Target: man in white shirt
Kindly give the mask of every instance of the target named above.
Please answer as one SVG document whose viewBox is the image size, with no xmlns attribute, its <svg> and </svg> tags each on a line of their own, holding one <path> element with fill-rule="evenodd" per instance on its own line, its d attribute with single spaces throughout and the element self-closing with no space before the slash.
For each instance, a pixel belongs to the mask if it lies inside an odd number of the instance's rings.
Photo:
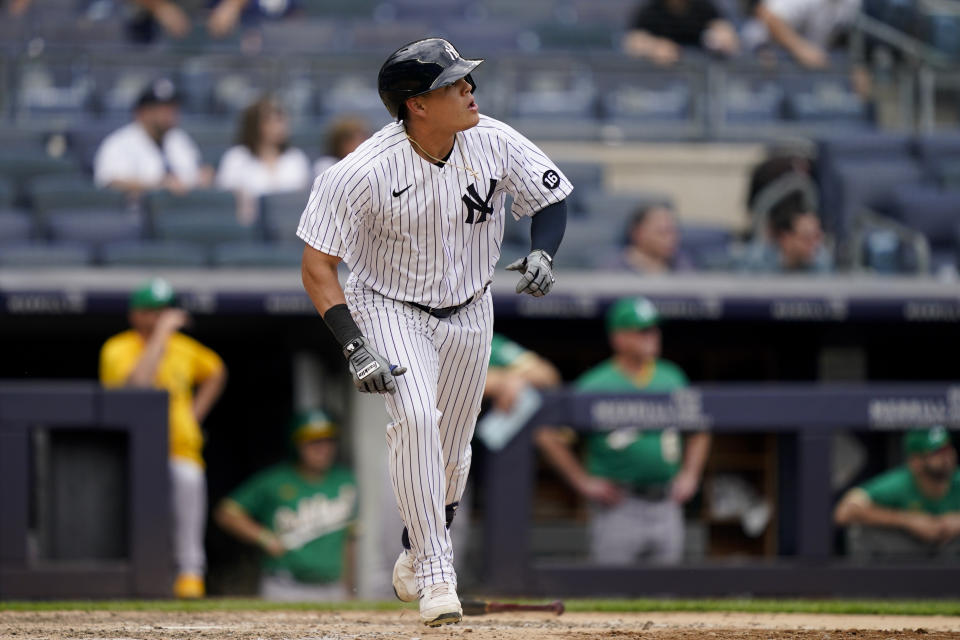
<svg viewBox="0 0 960 640">
<path fill-rule="evenodd" d="M 136 103 L 133 122 L 108 135 L 101 144 L 94 158 L 94 181 L 98 186 L 125 191 L 136 197 L 145 191 L 161 189 L 181 194 L 198 187 L 208 187 L 212 179 L 212 170 L 208 167 L 201 167 L 201 154 L 193 140 L 177 126 L 179 118 L 179 96 L 173 83 L 167 79 L 159 79 L 147 86 Z"/>
<path fill-rule="evenodd" d="M 850 30 L 860 8 L 860 0 L 760 0 L 755 3 L 753 11 L 757 21 L 746 38 L 760 44 L 770 40 L 785 48 L 798 63 L 808 68 L 826 68 L 829 64 L 828 51 L 841 41 Z"/>
</svg>

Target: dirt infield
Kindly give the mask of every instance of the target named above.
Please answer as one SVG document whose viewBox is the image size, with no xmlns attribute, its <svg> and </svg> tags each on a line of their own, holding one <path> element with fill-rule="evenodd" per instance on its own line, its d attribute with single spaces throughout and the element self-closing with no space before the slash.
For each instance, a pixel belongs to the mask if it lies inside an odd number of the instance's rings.
<svg viewBox="0 0 960 640">
<path fill-rule="evenodd" d="M 465 618 L 462 624 L 432 630 L 421 625 L 415 609 L 397 611 L 321 613 L 272 611 L 266 612 L 204 612 L 200 613 L 133 611 L 0 612 L 0 640 L 69 639 L 99 640 L 222 639 L 249 639 L 356 640 L 455 638 L 466 640 L 588 640 L 596 638 L 662 640 L 930 640 L 960 639 L 960 618 L 943 617 L 717 613 L 567 613 L 560 617 L 540 614 L 497 614 Z"/>
</svg>

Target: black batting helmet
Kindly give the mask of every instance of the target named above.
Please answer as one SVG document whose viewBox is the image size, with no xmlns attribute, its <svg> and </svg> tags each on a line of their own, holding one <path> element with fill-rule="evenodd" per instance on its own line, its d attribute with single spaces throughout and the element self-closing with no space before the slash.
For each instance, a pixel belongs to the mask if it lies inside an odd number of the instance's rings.
<svg viewBox="0 0 960 640">
<path fill-rule="evenodd" d="M 391 116 L 400 120 L 400 112 L 405 100 L 454 83 L 464 77 L 475 91 L 476 84 L 470 74 L 484 59 L 463 59 L 450 42 L 444 39 L 434 37 L 413 42 L 402 47 L 389 56 L 379 71 L 378 80 L 379 95 Z"/>
</svg>

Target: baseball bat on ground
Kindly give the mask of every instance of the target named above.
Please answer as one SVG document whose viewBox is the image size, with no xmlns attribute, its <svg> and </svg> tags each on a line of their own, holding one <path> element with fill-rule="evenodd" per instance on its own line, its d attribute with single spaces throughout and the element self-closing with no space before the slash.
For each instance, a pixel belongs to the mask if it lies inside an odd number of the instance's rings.
<svg viewBox="0 0 960 640">
<path fill-rule="evenodd" d="M 563 602 L 559 600 L 546 604 L 525 604 L 467 599 L 460 600 L 464 615 L 470 615 L 477 616 L 489 613 L 494 613 L 512 611 L 544 611 L 556 613 L 556 615 L 561 615 L 564 611 L 564 606 Z"/>
</svg>

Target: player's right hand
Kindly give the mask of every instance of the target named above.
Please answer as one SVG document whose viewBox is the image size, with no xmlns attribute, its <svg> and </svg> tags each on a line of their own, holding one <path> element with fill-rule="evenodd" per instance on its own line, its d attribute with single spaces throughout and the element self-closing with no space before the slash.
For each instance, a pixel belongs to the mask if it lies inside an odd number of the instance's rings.
<svg viewBox="0 0 960 640">
<path fill-rule="evenodd" d="M 592 501 L 608 506 L 612 506 L 621 502 L 626 496 L 622 488 L 604 478 L 590 475 L 583 478 L 576 486 L 577 490 L 585 497 Z"/>
<path fill-rule="evenodd" d="M 353 340 L 344 347 L 344 355 L 347 359 L 353 382 L 359 391 L 367 393 L 395 393 L 397 389 L 396 384 L 393 378 L 406 373 L 406 367 L 398 365 L 390 365 L 387 360 L 366 343 L 362 336 Z"/>
<path fill-rule="evenodd" d="M 184 310 L 177 308 L 169 308 L 162 311 L 157 321 L 157 328 L 168 333 L 173 333 L 180 330 L 189 325 L 190 321 L 190 315 Z"/>
</svg>

